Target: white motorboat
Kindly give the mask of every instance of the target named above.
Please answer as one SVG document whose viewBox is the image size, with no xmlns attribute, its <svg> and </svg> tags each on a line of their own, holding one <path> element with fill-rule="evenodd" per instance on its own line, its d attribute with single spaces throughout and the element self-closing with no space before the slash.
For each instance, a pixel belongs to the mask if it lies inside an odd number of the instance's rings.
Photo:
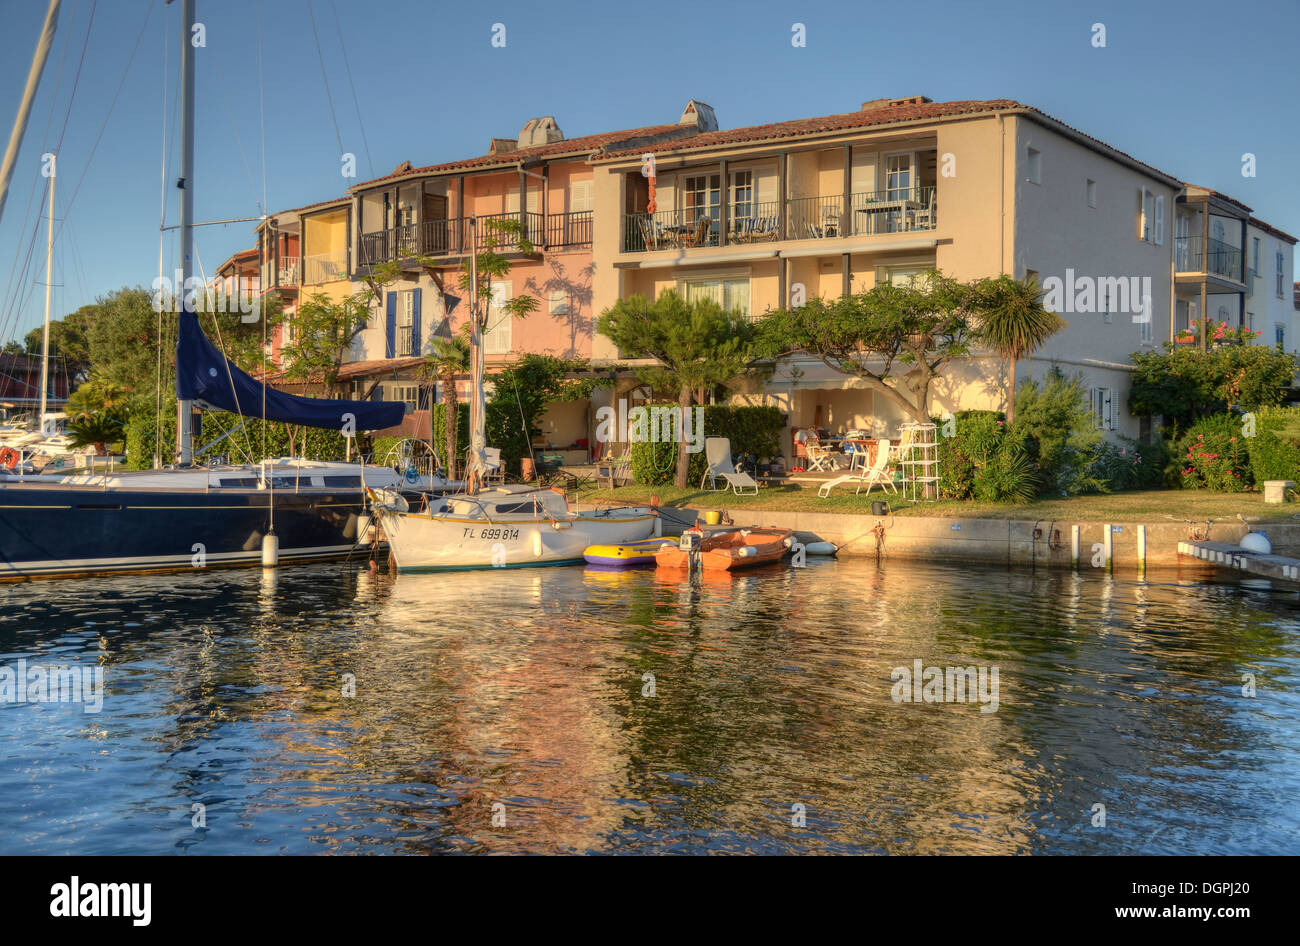
<svg viewBox="0 0 1300 946">
<path fill-rule="evenodd" d="M 626 543 L 661 534 L 662 524 L 655 509 L 647 506 L 612 508 L 584 511 L 573 511 L 562 491 L 520 484 L 488 487 L 473 495 L 455 494 L 430 498 L 425 509 L 412 512 L 404 498 L 392 491 L 371 492 L 372 506 L 400 572 L 524 567 L 581 563 L 585 549 L 591 545 Z"/>
</svg>

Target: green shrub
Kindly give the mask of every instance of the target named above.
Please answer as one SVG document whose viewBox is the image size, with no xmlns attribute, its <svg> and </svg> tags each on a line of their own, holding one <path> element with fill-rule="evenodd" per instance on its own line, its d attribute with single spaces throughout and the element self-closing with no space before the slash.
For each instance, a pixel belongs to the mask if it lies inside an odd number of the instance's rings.
<svg viewBox="0 0 1300 946">
<path fill-rule="evenodd" d="M 676 443 L 658 442 L 639 442 L 631 444 L 631 470 L 636 483 L 644 485 L 663 485 L 673 482 L 676 467 L 677 447 Z M 697 456 L 703 458 L 703 453 L 692 457 L 693 462 Z M 688 483 L 694 482 L 688 474 Z M 699 475 L 703 475 L 703 463 Z"/>
<path fill-rule="evenodd" d="M 1223 413 L 1203 418 L 1192 425 L 1179 441 L 1176 458 L 1181 486 L 1188 489 L 1209 489 L 1228 492 L 1239 492 L 1247 489 L 1253 484 L 1246 440 L 1242 435 L 1241 420 L 1237 414 Z"/>
<path fill-rule="evenodd" d="M 1164 484 L 1166 467 L 1169 460 L 1168 450 L 1162 441 L 1144 445 L 1128 438 L 1120 437 L 1118 443 L 1104 440 L 1094 450 L 1086 476 L 1100 484 L 1102 492 L 1158 488 Z"/>
<path fill-rule="evenodd" d="M 1300 408 L 1265 408 L 1255 413 L 1255 436 L 1247 438 L 1247 446 L 1254 483 L 1258 485 L 1268 480 L 1300 480 Z"/>
<path fill-rule="evenodd" d="M 1103 438 L 1086 403 L 1085 391 L 1080 376 L 1068 377 L 1054 367 L 1040 383 L 1032 378 L 1018 386 L 1015 397 L 1015 430 L 1025 441 L 1028 454 L 1036 468 L 1039 487 L 1044 493 L 1054 495 L 1074 495 L 1105 490 L 1105 485 L 1092 471 L 1092 459 Z"/>
<path fill-rule="evenodd" d="M 750 454 L 758 460 L 782 456 L 781 436 L 785 428 L 786 418 L 782 411 L 774 406 L 749 406 L 707 405 L 704 412 L 706 437 L 724 437 L 729 439 L 733 457 L 738 458 L 743 454 Z"/>
<path fill-rule="evenodd" d="M 940 494 L 943 498 L 972 499 L 984 502 L 1026 502 L 1033 497 L 1037 484 L 1035 467 L 1029 455 L 1024 437 L 1007 428 L 1002 412 L 986 411 L 963 411 L 954 416 L 952 437 L 939 437 Z"/>
</svg>

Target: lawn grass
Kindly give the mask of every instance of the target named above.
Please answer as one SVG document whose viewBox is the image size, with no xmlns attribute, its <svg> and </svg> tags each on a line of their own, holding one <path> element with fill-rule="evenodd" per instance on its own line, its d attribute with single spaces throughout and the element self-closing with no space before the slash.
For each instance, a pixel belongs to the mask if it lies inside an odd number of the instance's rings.
<svg viewBox="0 0 1300 946">
<path fill-rule="evenodd" d="M 578 502 L 605 502 L 644 503 L 657 494 L 661 505 L 699 509 L 757 509 L 781 511 L 870 515 L 872 500 L 888 499 L 895 515 L 906 516 L 1092 522 L 1160 522 L 1168 517 L 1182 522 L 1230 519 L 1240 515 L 1271 521 L 1292 521 L 1293 515 L 1300 515 L 1300 504 L 1265 505 L 1262 493 L 1223 493 L 1193 490 L 1154 490 L 1060 498 L 1046 498 L 1023 504 L 999 504 L 949 500 L 912 504 L 892 494 L 883 495 L 876 489 L 869 495 L 855 496 L 852 490 L 836 490 L 828 499 L 819 498 L 815 488 L 805 489 L 792 485 L 763 487 L 757 496 L 737 496 L 729 492 L 712 492 L 696 488 L 678 489 L 672 486 L 648 487 L 634 484 L 613 489 L 586 487 L 573 495 Z"/>
</svg>

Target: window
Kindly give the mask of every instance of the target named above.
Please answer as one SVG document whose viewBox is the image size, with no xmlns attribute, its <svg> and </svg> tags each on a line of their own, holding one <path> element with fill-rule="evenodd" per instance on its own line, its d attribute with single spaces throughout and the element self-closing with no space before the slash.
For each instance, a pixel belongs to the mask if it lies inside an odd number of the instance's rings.
<svg viewBox="0 0 1300 946">
<path fill-rule="evenodd" d="M 383 400 L 401 402 L 406 405 L 408 413 L 416 409 L 418 398 L 418 386 L 413 384 L 402 384 L 386 383 L 382 386 Z"/>
<path fill-rule="evenodd" d="M 882 282 L 898 286 L 908 287 L 918 282 L 918 278 L 932 267 L 920 265 L 912 265 L 908 266 L 902 266 L 882 267 L 877 275 L 877 283 Z"/>
<path fill-rule="evenodd" d="M 1286 334 L 1285 323 L 1275 323 L 1275 344 L 1281 349 L 1285 349 Z"/>
<path fill-rule="evenodd" d="M 1086 195 L 1088 208 L 1097 208 L 1097 185 L 1095 180 L 1088 179 L 1086 183 Z"/>
<path fill-rule="evenodd" d="M 1143 187 L 1138 189 L 1138 239 L 1156 245 L 1164 245 L 1165 209 L 1165 198 Z"/>
<path fill-rule="evenodd" d="M 418 344 L 413 336 L 414 322 L 414 293 L 410 291 L 403 291 L 399 293 L 397 336 L 397 357 L 408 356 L 414 354 Z"/>
<path fill-rule="evenodd" d="M 570 212 L 585 212 L 593 210 L 593 181 L 589 179 L 570 182 L 569 207 Z"/>
<path fill-rule="evenodd" d="M 684 186 L 685 202 L 688 222 L 693 222 L 702 216 L 708 216 L 716 220 L 719 216 L 720 184 L 720 174 L 686 177 Z"/>
<path fill-rule="evenodd" d="M 886 199 L 891 200 L 908 199 L 913 184 L 912 153 L 887 156 L 886 160 L 885 181 Z"/>
<path fill-rule="evenodd" d="M 511 297 L 511 284 L 506 282 L 492 282 L 492 294 L 488 308 L 487 327 L 483 335 L 484 354 L 508 354 L 511 350 L 512 315 L 502 307 Z"/>
<path fill-rule="evenodd" d="M 1260 237 L 1253 238 L 1252 267 L 1252 274 L 1256 276 L 1260 276 Z"/>
<path fill-rule="evenodd" d="M 734 218 L 738 220 L 753 217 L 755 210 L 754 200 L 755 196 L 753 174 L 752 170 L 737 171 L 732 175 L 731 188 L 731 212 Z"/>
<path fill-rule="evenodd" d="M 685 283 L 685 298 L 688 303 L 701 299 L 711 299 L 729 311 L 738 311 L 742 316 L 750 317 L 750 285 L 748 277 L 732 277 L 725 278 L 690 280 Z"/>
<path fill-rule="evenodd" d="M 1030 183 L 1041 184 L 1041 167 L 1042 163 L 1040 150 L 1028 146 L 1026 160 L 1026 178 Z"/>
<path fill-rule="evenodd" d="M 563 290 L 554 290 L 550 293 L 549 300 L 549 312 L 552 314 L 567 314 L 570 310 L 568 294 Z"/>
<path fill-rule="evenodd" d="M 1284 270 L 1285 258 L 1282 252 L 1276 253 L 1276 293 L 1279 299 L 1284 297 Z"/>
<path fill-rule="evenodd" d="M 1149 345 L 1153 343 L 1153 313 L 1145 313 L 1143 321 L 1139 322 L 1140 328 L 1140 344 Z"/>
<path fill-rule="evenodd" d="M 1103 387 L 1096 387 L 1091 389 L 1090 396 L 1090 410 L 1097 428 L 1103 430 L 1112 430 L 1117 429 L 1115 410 L 1115 402 L 1112 389 Z"/>
</svg>

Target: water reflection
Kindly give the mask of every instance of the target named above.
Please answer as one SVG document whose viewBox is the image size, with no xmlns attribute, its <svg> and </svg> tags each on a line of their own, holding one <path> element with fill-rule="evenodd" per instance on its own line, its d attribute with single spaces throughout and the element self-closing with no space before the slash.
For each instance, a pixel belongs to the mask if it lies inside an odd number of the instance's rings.
<svg viewBox="0 0 1300 946">
<path fill-rule="evenodd" d="M 1143 579 L 867 561 L 811 561 L 808 568 L 706 576 L 567 568 L 396 576 L 347 565 L 0 587 L 0 661 L 99 662 L 109 669 L 103 713 L 89 716 L 69 704 L 0 705 L 6 764 L 0 772 L 0 825 L 4 851 L 269 852 L 823 851 L 911 853 L 1297 853 L 1300 725 L 1297 721 L 1300 609 L 1293 592 L 1200 583 L 1152 572 Z M 985 714 L 973 703 L 894 703 L 890 671 L 919 659 L 927 666 L 999 668 L 999 710 Z M 1256 696 L 1242 696 L 1243 674 L 1253 674 Z M 1096 804 L 1106 806 L 1106 827 L 1092 824 Z"/>
</svg>

